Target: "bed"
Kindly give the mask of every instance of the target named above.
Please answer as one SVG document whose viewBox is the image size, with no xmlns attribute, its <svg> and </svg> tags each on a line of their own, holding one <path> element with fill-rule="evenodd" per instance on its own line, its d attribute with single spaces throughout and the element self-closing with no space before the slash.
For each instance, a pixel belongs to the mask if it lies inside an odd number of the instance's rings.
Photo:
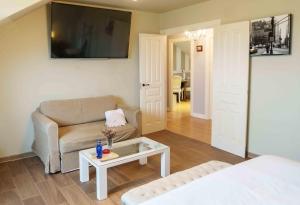
<svg viewBox="0 0 300 205">
<path fill-rule="evenodd" d="M 140 204 L 143 205 L 182 205 L 186 204 L 191 205 L 300 205 L 300 162 L 289 160 L 284 158 L 273 156 L 262 156 L 257 158 L 226 168 L 212 174 L 205 176 L 185 185 L 151 199 Z"/>
</svg>

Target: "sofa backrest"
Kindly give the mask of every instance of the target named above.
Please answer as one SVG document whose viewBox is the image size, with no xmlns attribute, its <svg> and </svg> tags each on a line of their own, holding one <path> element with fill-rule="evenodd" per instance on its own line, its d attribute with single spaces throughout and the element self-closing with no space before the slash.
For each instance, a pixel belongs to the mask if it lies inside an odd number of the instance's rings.
<svg viewBox="0 0 300 205">
<path fill-rule="evenodd" d="M 40 112 L 53 120 L 60 126 L 67 126 L 85 123 L 103 120 L 105 119 L 105 111 L 116 109 L 117 105 L 115 97 L 111 96 L 105 96 L 103 97 L 98 97 L 77 99 L 45 101 L 40 104 Z"/>
</svg>

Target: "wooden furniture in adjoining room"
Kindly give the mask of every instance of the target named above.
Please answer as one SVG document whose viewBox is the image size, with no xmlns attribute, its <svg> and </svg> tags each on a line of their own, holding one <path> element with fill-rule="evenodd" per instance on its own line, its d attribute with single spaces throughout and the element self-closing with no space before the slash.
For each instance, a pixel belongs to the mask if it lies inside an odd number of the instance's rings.
<svg viewBox="0 0 300 205">
<path fill-rule="evenodd" d="M 182 77 L 177 75 L 173 75 L 175 76 L 172 76 L 172 88 L 173 94 L 176 94 L 177 96 L 177 102 L 180 102 L 182 97 Z"/>
<path fill-rule="evenodd" d="M 191 89 L 190 80 L 185 79 L 185 80 L 182 81 L 182 86 L 181 84 L 182 90 L 182 100 L 185 100 L 190 99 L 191 95 Z"/>
</svg>

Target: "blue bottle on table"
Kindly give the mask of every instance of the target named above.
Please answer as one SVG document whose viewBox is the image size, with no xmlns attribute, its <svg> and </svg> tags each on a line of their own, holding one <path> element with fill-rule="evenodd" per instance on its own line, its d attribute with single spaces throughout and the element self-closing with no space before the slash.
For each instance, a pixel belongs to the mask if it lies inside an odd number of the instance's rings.
<svg viewBox="0 0 300 205">
<path fill-rule="evenodd" d="M 96 150 L 97 158 L 97 159 L 101 159 L 102 157 L 102 145 L 100 140 L 97 140 Z"/>
</svg>

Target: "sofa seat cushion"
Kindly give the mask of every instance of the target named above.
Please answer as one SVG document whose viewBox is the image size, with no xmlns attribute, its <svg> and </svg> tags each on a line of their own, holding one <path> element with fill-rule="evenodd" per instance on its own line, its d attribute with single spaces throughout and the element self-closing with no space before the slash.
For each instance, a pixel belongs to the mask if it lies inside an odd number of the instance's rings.
<svg viewBox="0 0 300 205">
<path fill-rule="evenodd" d="M 95 147 L 96 145 L 96 141 L 99 139 L 103 141 L 106 145 L 106 139 L 101 131 L 105 128 L 105 121 L 99 121 L 95 122 L 63 127 L 59 127 L 59 142 L 60 150 L 61 154 L 80 150 Z M 116 131 L 116 135 L 113 140 L 116 142 L 124 140 L 135 137 L 137 131 L 135 127 L 130 124 L 127 124 L 124 126 L 112 128 Z"/>
</svg>

